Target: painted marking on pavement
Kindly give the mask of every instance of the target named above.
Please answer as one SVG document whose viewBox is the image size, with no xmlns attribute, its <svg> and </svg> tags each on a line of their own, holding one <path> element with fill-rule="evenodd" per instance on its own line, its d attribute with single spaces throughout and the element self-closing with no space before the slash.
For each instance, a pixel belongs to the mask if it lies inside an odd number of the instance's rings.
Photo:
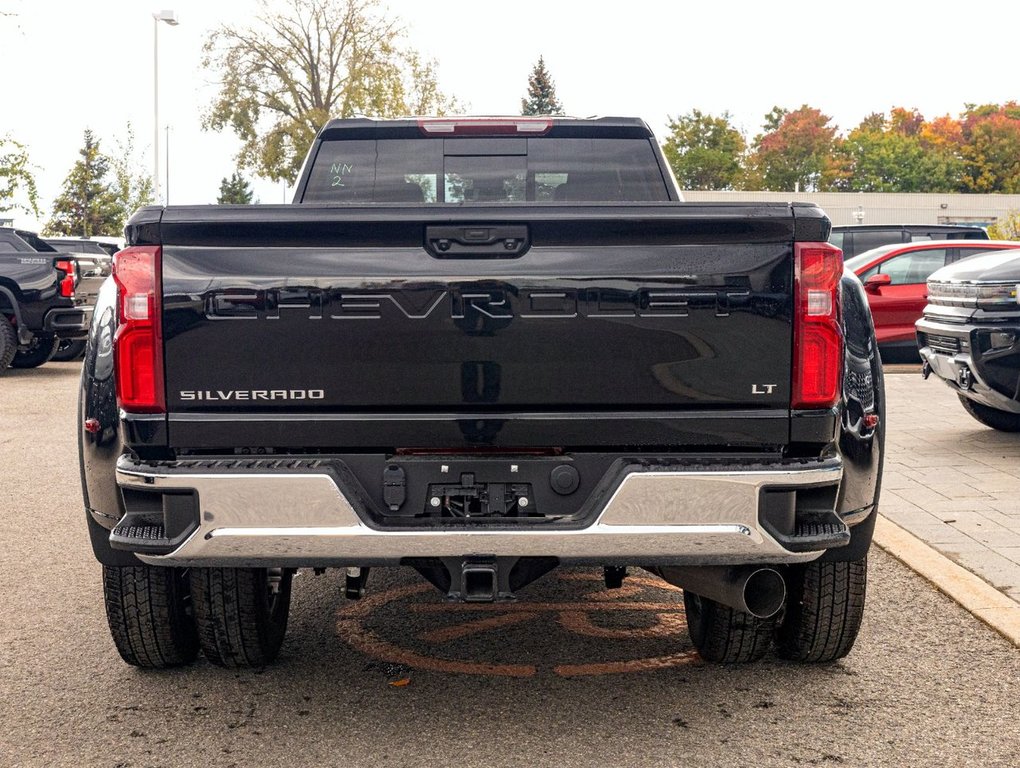
<svg viewBox="0 0 1020 768">
<path fill-rule="evenodd" d="M 686 623 L 680 590 L 651 576 L 631 575 L 619 590 L 605 590 L 598 574 L 572 572 L 552 577 L 556 591 L 570 593 L 567 599 L 492 603 L 426 602 L 435 589 L 424 583 L 378 591 L 359 601 L 347 603 L 337 613 L 337 634 L 355 650 L 373 659 L 434 672 L 522 678 L 530 678 L 545 672 L 567 677 L 646 672 L 700 661 L 686 636 Z M 498 647 L 512 657 L 504 662 L 478 657 L 490 654 L 492 649 L 484 636 L 535 623 L 528 631 L 541 638 L 548 652 L 565 656 L 535 664 L 526 658 L 531 648 Z M 649 646 L 659 651 L 663 644 L 680 648 L 673 652 L 646 654 Z M 550 642 L 549 633 L 561 633 L 563 642 Z M 628 657 L 643 648 L 646 656 Z"/>
</svg>

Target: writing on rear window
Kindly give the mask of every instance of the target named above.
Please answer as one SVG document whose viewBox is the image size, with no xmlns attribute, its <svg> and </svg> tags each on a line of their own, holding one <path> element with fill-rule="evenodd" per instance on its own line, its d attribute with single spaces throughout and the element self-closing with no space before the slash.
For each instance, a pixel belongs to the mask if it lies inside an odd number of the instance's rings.
<svg viewBox="0 0 1020 768">
<path fill-rule="evenodd" d="M 341 187 L 345 185 L 343 181 L 345 174 L 353 173 L 353 166 L 347 163 L 333 163 L 330 167 L 330 173 L 332 177 L 331 187 Z"/>
</svg>

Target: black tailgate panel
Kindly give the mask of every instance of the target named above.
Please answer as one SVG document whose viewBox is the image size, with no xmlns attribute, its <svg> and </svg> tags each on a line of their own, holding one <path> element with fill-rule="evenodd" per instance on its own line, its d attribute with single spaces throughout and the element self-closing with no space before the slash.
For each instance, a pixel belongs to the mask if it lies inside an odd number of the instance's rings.
<svg viewBox="0 0 1020 768">
<path fill-rule="evenodd" d="M 437 258 L 425 251 L 422 223 L 418 242 L 366 242 L 371 237 L 335 237 L 340 246 L 282 238 L 272 247 L 216 246 L 215 227 L 184 245 L 163 245 L 165 361 L 172 444 L 185 445 L 199 433 L 190 426 L 211 418 L 259 422 L 281 443 L 246 443 L 294 445 L 301 430 L 280 427 L 291 417 L 324 417 L 337 427 L 311 426 L 308 443 L 340 445 L 352 436 L 347 425 L 358 422 L 364 432 L 374 419 L 391 438 L 395 419 L 420 419 L 419 426 L 524 414 L 554 422 L 572 414 L 604 415 L 600 444 L 610 443 L 616 418 L 621 443 L 688 443 L 697 435 L 696 414 L 731 422 L 704 429 L 704 444 L 757 442 L 725 415 L 746 419 L 753 409 L 768 423 L 769 442 L 785 442 L 790 392 L 792 281 L 792 220 L 773 220 L 755 230 L 745 219 L 729 227 L 713 222 L 671 230 L 660 221 L 629 220 L 609 228 L 603 218 L 594 229 L 582 221 L 530 224 L 530 247 L 517 258 Z"/>
<path fill-rule="evenodd" d="M 570 252 L 533 249 L 515 264 L 522 276 L 487 275 L 491 262 L 444 262 L 445 279 L 408 279 L 398 271 L 411 260 L 431 258 L 422 252 L 372 251 L 373 268 L 354 277 L 340 274 L 366 254 L 289 252 L 277 261 L 278 275 L 234 278 L 251 252 L 167 248 L 164 253 L 165 325 L 168 396 L 172 410 L 256 410 L 256 402 L 270 407 L 361 408 L 512 408 L 718 406 L 758 407 L 788 402 L 790 348 L 788 246 L 732 246 L 718 260 L 733 272 L 692 277 L 663 274 L 662 261 L 683 262 L 684 248 L 590 250 L 571 265 Z M 237 392 L 312 391 L 318 399 L 303 402 L 280 395 L 241 395 L 258 400 L 238 401 Z M 212 393 L 202 399 L 181 400 L 181 392 Z M 388 265 L 398 276 L 380 274 Z M 315 266 L 328 258 L 333 266 Z"/>
</svg>

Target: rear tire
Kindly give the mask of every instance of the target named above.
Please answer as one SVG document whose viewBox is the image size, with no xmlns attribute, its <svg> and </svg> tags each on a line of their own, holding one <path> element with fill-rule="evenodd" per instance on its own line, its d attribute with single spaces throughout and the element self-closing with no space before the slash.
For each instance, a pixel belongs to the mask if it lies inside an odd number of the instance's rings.
<svg viewBox="0 0 1020 768">
<path fill-rule="evenodd" d="M 272 662 L 277 656 L 284 639 L 288 619 L 293 571 L 258 568 L 197 568 L 191 570 L 191 588 L 199 640 L 203 653 L 211 663 L 225 667 L 262 667 Z"/>
<path fill-rule="evenodd" d="M 17 335 L 12 324 L 6 315 L 0 314 L 0 376 L 9 368 L 18 348 Z"/>
<path fill-rule="evenodd" d="M 957 396 L 966 411 L 975 419 L 984 425 L 1001 431 L 1012 432 L 1020 432 L 1020 415 L 1000 410 L 974 401 L 962 395 Z"/>
<path fill-rule="evenodd" d="M 50 360 L 56 351 L 59 342 L 55 335 L 50 333 L 36 333 L 29 344 L 18 349 L 11 362 L 11 367 L 21 369 L 35 368 L 42 365 Z"/>
<path fill-rule="evenodd" d="M 190 612 L 190 593 L 187 569 L 139 565 L 135 566 L 103 566 L 103 581 L 106 612 L 111 635 L 122 658 L 129 664 L 143 668 L 159 669 L 187 665 L 196 659 L 199 648 L 197 634 Z"/>
<path fill-rule="evenodd" d="M 58 348 L 52 358 L 53 361 L 62 362 L 73 361 L 81 358 L 84 354 L 86 344 L 86 340 L 61 340 L 58 344 Z"/>
<path fill-rule="evenodd" d="M 839 562 L 814 562 L 790 569 L 787 580 L 788 592 L 786 611 L 776 635 L 777 654 L 784 659 L 802 662 L 826 663 L 844 657 L 850 652 L 858 635 L 864 612 L 867 576 L 867 557 L 858 560 Z"/>
<path fill-rule="evenodd" d="M 708 598 L 696 595 L 684 590 L 684 601 L 689 635 L 700 655 L 707 661 L 722 663 L 747 663 L 761 659 L 768 651 L 771 645 L 775 622 L 771 619 L 760 619 L 750 614 L 735 610 Z"/>
</svg>

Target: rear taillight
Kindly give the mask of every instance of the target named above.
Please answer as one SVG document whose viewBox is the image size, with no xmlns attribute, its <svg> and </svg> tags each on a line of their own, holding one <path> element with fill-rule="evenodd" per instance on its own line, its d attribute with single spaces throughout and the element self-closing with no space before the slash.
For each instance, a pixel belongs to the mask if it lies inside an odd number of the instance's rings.
<svg viewBox="0 0 1020 768">
<path fill-rule="evenodd" d="M 77 265 L 75 261 L 71 260 L 57 260 L 55 263 L 56 269 L 60 271 L 63 275 L 59 282 L 59 296 L 67 298 L 73 298 L 77 280 Z"/>
<path fill-rule="evenodd" d="M 157 246 L 133 246 L 118 252 L 113 258 L 113 275 L 118 291 L 118 326 L 114 339 L 118 404 L 124 411 L 140 413 L 165 413 L 165 401 L 163 375 L 161 316 L 161 249 Z"/>
<path fill-rule="evenodd" d="M 840 394 L 840 374 L 842 370 L 843 348 L 839 309 L 839 289 L 843 268 L 842 251 L 826 242 L 795 243 L 794 336 L 792 408 L 799 409 L 829 408 L 838 401 Z"/>
</svg>

